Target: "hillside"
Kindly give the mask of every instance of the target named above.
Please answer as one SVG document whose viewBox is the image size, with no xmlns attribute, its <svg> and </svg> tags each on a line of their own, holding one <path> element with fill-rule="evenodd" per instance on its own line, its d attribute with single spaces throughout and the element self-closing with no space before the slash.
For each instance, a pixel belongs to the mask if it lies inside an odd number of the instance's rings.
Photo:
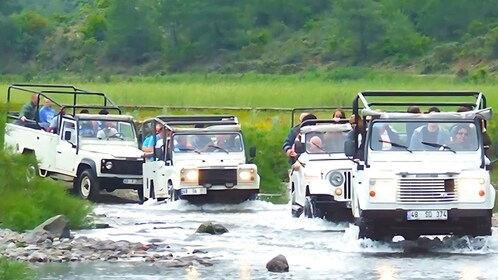
<svg viewBox="0 0 498 280">
<path fill-rule="evenodd" d="M 78 74 L 99 72 L 109 74 L 151 75 L 190 71 L 213 71 L 225 73 L 255 72 L 284 74 L 306 71 L 331 71 L 343 67 L 369 67 L 417 73 L 457 73 L 465 78 L 469 75 L 486 75 L 497 70 L 493 66 L 498 56 L 498 0 L 456 0 L 452 1 L 436 0 L 425 1 L 409 0 L 314 0 L 310 1 L 294 0 L 156 0 L 44 0 L 43 4 L 35 0 L 5 0 L 0 3 L 0 74 L 46 75 L 66 71 Z"/>
</svg>

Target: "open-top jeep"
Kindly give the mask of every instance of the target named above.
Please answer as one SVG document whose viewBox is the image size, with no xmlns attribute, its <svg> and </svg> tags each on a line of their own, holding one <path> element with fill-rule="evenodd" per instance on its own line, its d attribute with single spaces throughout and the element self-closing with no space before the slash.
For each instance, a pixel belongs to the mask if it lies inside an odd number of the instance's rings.
<svg viewBox="0 0 498 280">
<path fill-rule="evenodd" d="M 244 140 L 240 125 L 236 117 L 229 115 L 200 115 L 196 116 L 160 116 L 144 121 L 142 131 L 152 131 L 152 137 L 154 152 L 146 160 L 143 166 L 144 181 L 143 186 L 144 197 L 160 200 L 170 199 L 172 201 L 183 199 L 193 203 L 207 203 L 211 202 L 226 203 L 237 203 L 256 198 L 259 192 L 260 179 L 256 165 L 247 160 Z M 255 148 L 252 148 L 250 154 L 251 159 L 255 156 Z M 159 127 L 160 132 L 156 135 L 155 127 Z"/>
<path fill-rule="evenodd" d="M 41 128 L 38 123 L 38 108 L 34 120 L 20 121 L 18 112 L 8 112 L 8 122 L 6 126 L 5 146 L 19 153 L 28 154 L 36 158 L 38 165 L 28 167 L 28 173 L 31 177 L 37 174 L 43 177 L 47 177 L 68 182 L 72 182 L 74 191 L 85 199 L 96 199 L 102 189 L 111 192 L 117 189 L 136 189 L 141 197 L 142 190 L 142 173 L 143 153 L 138 147 L 136 130 L 131 116 L 121 115 L 121 110 L 102 93 L 90 92 L 67 85 L 14 84 L 9 87 L 7 102 L 11 107 L 13 93 L 24 93 L 24 100 L 30 99 L 27 94 L 36 95 L 51 101 L 59 109 L 59 113 L 56 117 L 57 123 L 57 131 L 51 132 Z M 78 103 L 87 97 L 100 100 L 101 105 L 83 105 Z M 105 110 L 110 113 L 106 115 L 93 113 L 99 110 Z M 87 109 L 89 114 L 80 114 L 76 112 L 81 109 Z M 72 104 L 64 104 L 59 100 L 71 100 Z M 17 95 L 15 101 L 20 101 Z"/>
<path fill-rule="evenodd" d="M 355 158 L 356 166 L 353 170 L 353 187 L 352 208 L 359 230 L 359 238 L 369 238 L 373 240 L 389 240 L 396 235 L 400 235 L 407 239 L 415 239 L 422 235 L 430 235 L 483 236 L 491 234 L 491 221 L 496 192 L 490 181 L 490 160 L 486 157 L 483 142 L 483 129 L 492 115 L 492 108 L 486 108 L 486 100 L 484 94 L 477 92 L 445 92 L 370 91 L 359 93 L 353 102 L 353 109 L 358 121 L 366 125 L 355 127 L 355 141 L 345 141 L 345 154 Z M 425 107 L 438 106 L 424 114 L 405 113 L 406 107 L 414 105 Z M 464 107 L 463 112 L 455 112 L 458 106 Z M 359 118 L 361 107 L 363 118 Z M 449 97 L 456 101 L 448 102 Z"/>
<path fill-rule="evenodd" d="M 292 210 L 293 216 L 298 217 L 303 213 L 308 218 L 320 217 L 333 221 L 347 221 L 352 220 L 351 208 L 351 171 L 354 164 L 344 155 L 344 144 L 348 134 L 352 129 L 348 119 L 339 120 L 307 120 L 300 124 L 300 139 L 295 142 L 295 149 L 299 156 L 290 173 L 290 185 Z"/>
</svg>

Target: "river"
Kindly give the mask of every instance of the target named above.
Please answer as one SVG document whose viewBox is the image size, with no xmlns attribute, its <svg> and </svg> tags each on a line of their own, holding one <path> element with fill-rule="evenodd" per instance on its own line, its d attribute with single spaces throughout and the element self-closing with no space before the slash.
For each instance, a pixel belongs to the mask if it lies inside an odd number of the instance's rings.
<svg viewBox="0 0 498 280">
<path fill-rule="evenodd" d="M 205 256 L 211 257 L 214 265 L 183 268 L 165 268 L 159 263 L 132 262 L 98 263 L 47 264 L 36 267 L 40 279 L 217 279 L 426 279 L 498 279 L 498 273 L 493 270 L 498 264 L 498 231 L 494 230 L 493 236 L 486 238 L 448 238 L 440 242 L 428 242 L 414 248 L 396 239 L 391 243 L 357 240 L 357 228 L 346 224 L 336 224 L 317 219 L 291 218 L 289 205 L 277 205 L 261 201 L 252 201 L 237 205 L 214 205 L 199 207 L 179 201 L 172 203 L 121 204 L 115 205 L 99 204 L 94 211 L 101 216 L 101 221 L 110 224 L 113 228 L 80 231 L 74 232 L 75 236 L 83 235 L 96 238 L 147 242 L 154 238 L 156 242 L 164 242 L 173 247 L 189 250 L 196 248 L 206 252 Z M 282 274 L 266 272 L 266 263 L 277 254 L 284 254 L 289 262 L 290 272 Z M 219 223 L 228 228 L 229 233 L 216 236 L 194 233 L 198 226 L 207 221 Z"/>
</svg>

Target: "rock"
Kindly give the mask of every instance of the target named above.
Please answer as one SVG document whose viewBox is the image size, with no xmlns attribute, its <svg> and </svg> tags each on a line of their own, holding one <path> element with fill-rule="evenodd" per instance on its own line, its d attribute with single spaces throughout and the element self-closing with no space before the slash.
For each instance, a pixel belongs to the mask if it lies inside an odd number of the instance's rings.
<svg viewBox="0 0 498 280">
<path fill-rule="evenodd" d="M 94 226 L 95 229 L 103 229 L 112 228 L 109 224 L 105 223 L 95 223 Z"/>
<path fill-rule="evenodd" d="M 284 256 L 281 254 L 275 257 L 267 263 L 266 267 L 268 271 L 273 272 L 289 272 L 289 266 L 285 256 Z"/>
<path fill-rule="evenodd" d="M 163 240 L 155 238 L 151 239 L 147 242 L 152 243 L 159 243 L 163 242 Z"/>
<path fill-rule="evenodd" d="M 29 232 L 24 235 L 22 241 L 27 243 L 30 244 L 34 244 L 41 243 L 50 238 L 50 234 L 51 233 L 45 230 L 41 229 L 42 230 L 33 230 Z"/>
<path fill-rule="evenodd" d="M 39 251 L 35 251 L 29 255 L 28 260 L 30 262 L 47 262 L 48 258 L 46 254 Z"/>
<path fill-rule="evenodd" d="M 206 222 L 202 224 L 201 224 L 196 231 L 196 233 L 208 233 L 214 235 L 220 235 L 224 233 L 228 232 L 228 228 L 227 230 L 223 225 L 218 224 L 214 224 L 210 222 Z"/>
<path fill-rule="evenodd" d="M 71 238 L 69 227 L 69 221 L 67 217 L 63 215 L 58 215 L 47 220 L 34 229 L 34 231 L 44 230 L 49 232 L 52 236 L 52 239 L 56 237 L 63 238 Z"/>
</svg>

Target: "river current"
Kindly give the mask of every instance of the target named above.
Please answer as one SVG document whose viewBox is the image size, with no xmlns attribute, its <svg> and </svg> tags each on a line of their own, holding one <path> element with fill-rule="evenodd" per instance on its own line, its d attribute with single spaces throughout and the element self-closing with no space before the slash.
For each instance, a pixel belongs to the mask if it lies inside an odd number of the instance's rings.
<svg viewBox="0 0 498 280">
<path fill-rule="evenodd" d="M 498 279 L 498 231 L 494 229 L 493 235 L 485 238 L 441 238 L 442 242 L 431 241 L 414 243 L 403 242 L 401 237 L 397 237 L 391 242 L 373 242 L 369 240 L 357 240 L 358 228 L 349 224 L 336 224 L 319 219 L 291 218 L 290 205 L 277 205 L 262 201 L 252 201 L 237 205 L 211 205 L 202 207 L 191 205 L 182 200 L 173 203 L 119 204 L 99 204 L 95 211 L 101 222 L 107 223 L 113 228 L 78 231 L 74 232 L 75 237 L 82 235 L 94 238 L 148 242 L 162 242 L 185 252 L 195 249 L 201 250 L 202 255 L 212 258 L 212 266 L 193 266 L 186 268 L 162 267 L 160 263 L 137 262 L 49 264 L 36 266 L 40 279 L 187 279 L 387 279 Z M 286 255 L 290 268 L 289 274 L 270 273 L 266 269 L 266 263 L 278 254 Z M 198 226 L 207 220 L 224 225 L 230 232 L 220 235 L 194 234 Z"/>
</svg>

